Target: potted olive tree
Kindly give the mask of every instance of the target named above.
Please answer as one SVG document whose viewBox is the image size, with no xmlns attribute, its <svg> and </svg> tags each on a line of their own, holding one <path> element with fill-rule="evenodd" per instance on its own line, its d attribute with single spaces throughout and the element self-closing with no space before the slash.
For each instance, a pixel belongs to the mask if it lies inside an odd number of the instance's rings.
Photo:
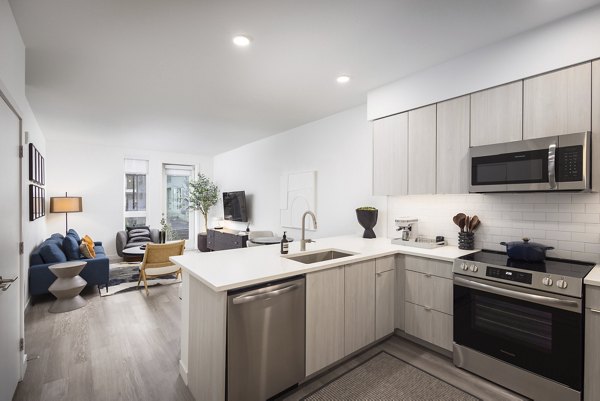
<svg viewBox="0 0 600 401">
<path fill-rule="evenodd" d="M 191 180 L 189 183 L 189 192 L 187 200 L 190 210 L 198 211 L 203 215 L 205 228 L 203 233 L 198 234 L 198 249 L 203 252 L 208 250 L 207 245 L 208 215 L 210 208 L 217 204 L 219 197 L 219 187 L 205 175 L 199 172 L 197 180 Z"/>
</svg>

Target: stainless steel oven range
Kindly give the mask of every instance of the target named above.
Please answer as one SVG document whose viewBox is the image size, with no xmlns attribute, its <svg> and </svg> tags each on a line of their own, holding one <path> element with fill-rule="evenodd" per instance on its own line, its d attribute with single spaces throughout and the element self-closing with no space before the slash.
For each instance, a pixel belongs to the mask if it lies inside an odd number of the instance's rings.
<svg viewBox="0 0 600 401">
<path fill-rule="evenodd" d="M 454 263 L 454 364 L 535 400 L 581 400 L 583 385 L 584 303 L 583 279 L 595 264 L 548 258 L 542 263 L 530 263 L 512 260 L 503 253 L 485 250 L 457 259 Z"/>
</svg>

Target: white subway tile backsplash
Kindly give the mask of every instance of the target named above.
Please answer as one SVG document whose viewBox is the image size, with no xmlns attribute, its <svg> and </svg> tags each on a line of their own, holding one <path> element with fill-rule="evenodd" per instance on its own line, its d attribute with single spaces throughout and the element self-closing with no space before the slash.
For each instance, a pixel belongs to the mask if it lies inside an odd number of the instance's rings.
<svg viewBox="0 0 600 401">
<path fill-rule="evenodd" d="M 559 241 L 557 249 L 562 250 L 571 251 L 584 252 L 585 250 L 585 244 L 580 242 L 566 241 Z"/>
<path fill-rule="evenodd" d="M 585 232 L 586 230 L 585 224 L 581 223 L 559 223 L 558 228 L 559 226 L 558 230 L 564 231 L 577 232 Z"/>
<path fill-rule="evenodd" d="M 572 217 L 571 213 L 546 213 L 546 221 L 568 222 L 571 222 L 572 218 Z"/>
<path fill-rule="evenodd" d="M 559 204 L 559 212 L 564 212 L 581 213 L 585 212 L 585 204 Z"/>
<path fill-rule="evenodd" d="M 600 223 L 600 215 L 598 214 L 577 213 L 573 213 L 572 216 L 572 222 L 588 223 L 592 224 L 596 223 Z"/>
<path fill-rule="evenodd" d="M 593 213 L 600 214 L 600 203 L 597 203 L 593 204 L 586 204 L 586 210 L 585 208 L 586 213 Z"/>
<path fill-rule="evenodd" d="M 542 212 L 526 212 L 528 213 L 524 213 L 523 218 L 524 220 L 537 221 L 547 221 L 546 217 L 546 213 Z"/>
<path fill-rule="evenodd" d="M 518 240 L 525 236 L 535 241 L 558 248 L 549 252 L 550 256 L 600 262 L 600 194 L 542 193 L 529 194 L 477 194 L 455 195 L 429 195 L 394 197 L 389 198 L 389 237 L 399 236 L 394 230 L 393 219 L 399 216 L 407 215 L 416 216 L 419 220 L 416 230 L 419 234 L 429 236 L 444 235 L 451 245 L 456 245 L 458 228 L 450 221 L 456 213 L 463 212 L 469 215 L 477 214 L 482 222 L 475 235 L 476 246 L 501 251 L 505 249 L 498 242 Z"/>
<path fill-rule="evenodd" d="M 582 242 L 595 243 L 600 243 L 600 234 L 596 233 L 571 233 L 571 239 L 574 241 Z"/>
<path fill-rule="evenodd" d="M 548 204 L 542 203 L 540 204 L 534 204 L 534 209 L 535 211 L 544 212 L 558 212 L 559 208 L 559 204 Z"/>
<path fill-rule="evenodd" d="M 558 231 L 546 231 L 544 236 L 548 239 L 564 241 L 568 241 L 572 239 L 572 233 L 570 232 Z"/>
</svg>

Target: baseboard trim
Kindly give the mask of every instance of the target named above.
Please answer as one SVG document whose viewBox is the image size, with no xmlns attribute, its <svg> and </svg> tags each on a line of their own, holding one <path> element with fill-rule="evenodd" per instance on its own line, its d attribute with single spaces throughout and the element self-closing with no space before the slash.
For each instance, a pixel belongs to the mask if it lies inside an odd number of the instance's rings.
<svg viewBox="0 0 600 401">
<path fill-rule="evenodd" d="M 451 359 L 453 358 L 453 352 L 430 343 L 419 338 L 413 336 L 404 332 L 399 329 L 395 329 L 394 335 L 410 341 L 430 350 L 437 353 L 447 357 Z"/>
<path fill-rule="evenodd" d="M 179 372 L 185 385 L 188 386 L 188 370 L 186 366 L 185 367 L 183 363 L 180 359 L 179 362 Z"/>
</svg>

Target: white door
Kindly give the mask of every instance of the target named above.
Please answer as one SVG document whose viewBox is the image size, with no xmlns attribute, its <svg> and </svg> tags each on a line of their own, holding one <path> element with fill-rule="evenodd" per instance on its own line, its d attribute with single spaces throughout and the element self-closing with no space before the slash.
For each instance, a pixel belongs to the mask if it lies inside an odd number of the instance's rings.
<svg viewBox="0 0 600 401">
<path fill-rule="evenodd" d="M 0 139 L 3 143 L 0 147 L 0 187 L 3 193 L 0 197 L 0 208 L 3 212 L 2 225 L 0 232 L 0 275 L 2 279 L 0 286 L 0 401 L 11 401 L 20 377 L 20 352 L 19 348 L 20 330 L 20 289 L 21 281 L 19 277 L 20 265 L 19 244 L 21 236 L 20 160 L 18 156 L 18 151 L 20 143 L 20 119 L 9 107 L 4 99 L 0 97 Z M 9 284 L 5 281 L 17 279 Z"/>
</svg>

